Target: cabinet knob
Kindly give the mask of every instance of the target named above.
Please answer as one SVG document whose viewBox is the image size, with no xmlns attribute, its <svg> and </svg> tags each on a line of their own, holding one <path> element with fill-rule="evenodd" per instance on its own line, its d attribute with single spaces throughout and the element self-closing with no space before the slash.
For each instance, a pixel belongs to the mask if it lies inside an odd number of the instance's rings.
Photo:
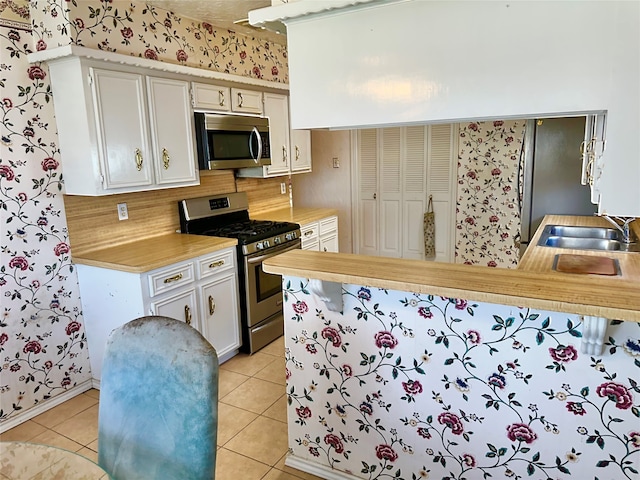
<svg viewBox="0 0 640 480">
<path fill-rule="evenodd" d="M 282 157 L 285 164 L 287 161 L 287 153 L 286 146 L 283 145 L 282 150 Z"/>
<path fill-rule="evenodd" d="M 208 297 L 209 312 L 209 316 L 210 314 L 212 316 L 215 312 L 216 305 L 214 300 L 212 296 L 210 294 Z"/>
<path fill-rule="evenodd" d="M 295 161 L 298 161 L 300 156 L 300 151 L 298 146 L 296 144 L 295 149 Z"/>
<path fill-rule="evenodd" d="M 223 90 L 219 90 L 219 104 L 220 106 L 224 106 L 225 102 L 225 97 L 224 92 Z"/>
<path fill-rule="evenodd" d="M 373 195 L 373 199 L 376 199 L 377 198 L 377 194 L 375 192 Z"/>
<path fill-rule="evenodd" d="M 138 148 L 136 148 L 135 153 L 135 157 L 136 167 L 138 171 L 141 171 L 142 169 L 143 162 L 143 158 L 141 150 Z"/>
<path fill-rule="evenodd" d="M 165 148 L 163 148 L 162 152 L 163 166 L 166 171 L 169 167 L 170 161 L 170 157 L 167 149 Z"/>
<path fill-rule="evenodd" d="M 187 325 L 191 325 L 192 317 L 191 310 L 189 305 L 185 305 L 184 310 L 185 318 L 185 322 Z"/>
<path fill-rule="evenodd" d="M 243 103 L 243 98 L 242 93 L 238 92 L 238 106 L 241 107 L 242 107 Z"/>
</svg>

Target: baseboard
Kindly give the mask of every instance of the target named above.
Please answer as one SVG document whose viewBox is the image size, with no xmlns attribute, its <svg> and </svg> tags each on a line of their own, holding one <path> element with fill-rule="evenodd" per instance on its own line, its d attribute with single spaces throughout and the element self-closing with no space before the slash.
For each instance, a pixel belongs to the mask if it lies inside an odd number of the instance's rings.
<svg viewBox="0 0 640 480">
<path fill-rule="evenodd" d="M 78 395 L 93 388 L 92 380 L 90 379 L 64 392 L 38 404 L 8 419 L 0 424 L 0 433 L 3 433 L 43 413 L 60 404 L 65 402 Z"/>
<path fill-rule="evenodd" d="M 296 457 L 293 455 L 289 454 L 285 460 L 285 465 L 327 480 L 361 480 L 360 478 L 331 468 L 331 467 L 323 465 Z"/>
</svg>

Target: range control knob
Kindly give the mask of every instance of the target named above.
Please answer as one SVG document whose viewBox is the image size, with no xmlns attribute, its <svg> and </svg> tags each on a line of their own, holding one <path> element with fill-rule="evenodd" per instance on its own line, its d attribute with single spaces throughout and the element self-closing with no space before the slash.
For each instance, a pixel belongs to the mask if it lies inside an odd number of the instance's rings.
<svg viewBox="0 0 640 480">
<path fill-rule="evenodd" d="M 296 232 L 290 232 L 285 235 L 285 239 L 288 241 L 294 240 L 298 237 L 297 236 Z"/>
<path fill-rule="evenodd" d="M 264 249 L 264 245 L 263 242 L 257 242 L 256 244 L 256 248 L 257 250 L 261 250 Z"/>
<path fill-rule="evenodd" d="M 282 240 L 280 236 L 274 238 L 274 244 L 280 244 Z"/>
<path fill-rule="evenodd" d="M 270 247 L 270 243 L 269 240 L 266 240 L 262 243 L 264 244 L 264 248 L 268 248 Z"/>
</svg>

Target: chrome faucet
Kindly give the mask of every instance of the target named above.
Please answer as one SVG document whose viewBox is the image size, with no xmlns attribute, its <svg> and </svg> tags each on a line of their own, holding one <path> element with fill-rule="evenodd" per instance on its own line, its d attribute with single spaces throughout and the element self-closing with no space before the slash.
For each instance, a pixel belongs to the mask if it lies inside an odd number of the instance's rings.
<svg viewBox="0 0 640 480">
<path fill-rule="evenodd" d="M 634 242 L 633 234 L 630 228 L 630 223 L 637 219 L 634 217 L 619 217 L 615 216 L 601 215 L 602 219 L 603 218 L 613 225 L 617 230 L 621 232 L 622 236 L 622 243 L 629 244 Z M 621 226 L 618 222 L 622 222 Z"/>
</svg>

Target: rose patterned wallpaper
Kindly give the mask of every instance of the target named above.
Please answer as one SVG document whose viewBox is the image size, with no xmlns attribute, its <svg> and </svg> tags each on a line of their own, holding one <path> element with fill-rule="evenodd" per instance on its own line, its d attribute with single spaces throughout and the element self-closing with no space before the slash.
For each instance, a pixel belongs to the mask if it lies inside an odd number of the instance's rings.
<svg viewBox="0 0 640 480">
<path fill-rule="evenodd" d="M 328 474 L 333 469 L 348 475 L 333 478 L 392 479 L 455 479 L 514 478 L 639 479 L 640 459 L 640 323 L 612 321 L 609 327 L 605 351 L 601 357 L 580 354 L 581 325 L 578 315 L 521 308 L 343 284 L 344 313 L 329 312 L 322 301 L 308 292 L 306 279 L 285 276 L 285 323 L 289 442 L 293 457 L 318 475 L 318 468 Z"/>
<path fill-rule="evenodd" d="M 486 266 L 513 268 L 517 266 L 519 255 L 518 245 L 513 242 L 520 229 L 520 216 L 518 208 L 517 187 L 518 164 L 523 140 L 525 121 L 497 121 L 474 122 L 460 125 L 457 202 L 456 211 L 455 263 L 474 264 Z"/>
<path fill-rule="evenodd" d="M 30 65 L 26 57 L 28 53 L 71 43 L 97 49 L 101 49 L 278 82 L 289 81 L 285 47 L 279 45 L 217 29 L 209 24 L 178 17 L 166 11 L 137 2 L 101 1 L 33 1 L 30 20 L 28 1 L 0 1 L 0 39 L 2 54 L 0 77 L 2 116 L 0 170 L 0 210 L 2 214 L 2 257 L 0 261 L 0 282 L 3 315 L 0 324 L 0 428 L 29 418 L 29 409 L 91 378 L 76 274 L 71 259 L 62 194 L 64 186 L 52 103 L 55 96 L 51 91 L 46 65 Z"/>
</svg>

